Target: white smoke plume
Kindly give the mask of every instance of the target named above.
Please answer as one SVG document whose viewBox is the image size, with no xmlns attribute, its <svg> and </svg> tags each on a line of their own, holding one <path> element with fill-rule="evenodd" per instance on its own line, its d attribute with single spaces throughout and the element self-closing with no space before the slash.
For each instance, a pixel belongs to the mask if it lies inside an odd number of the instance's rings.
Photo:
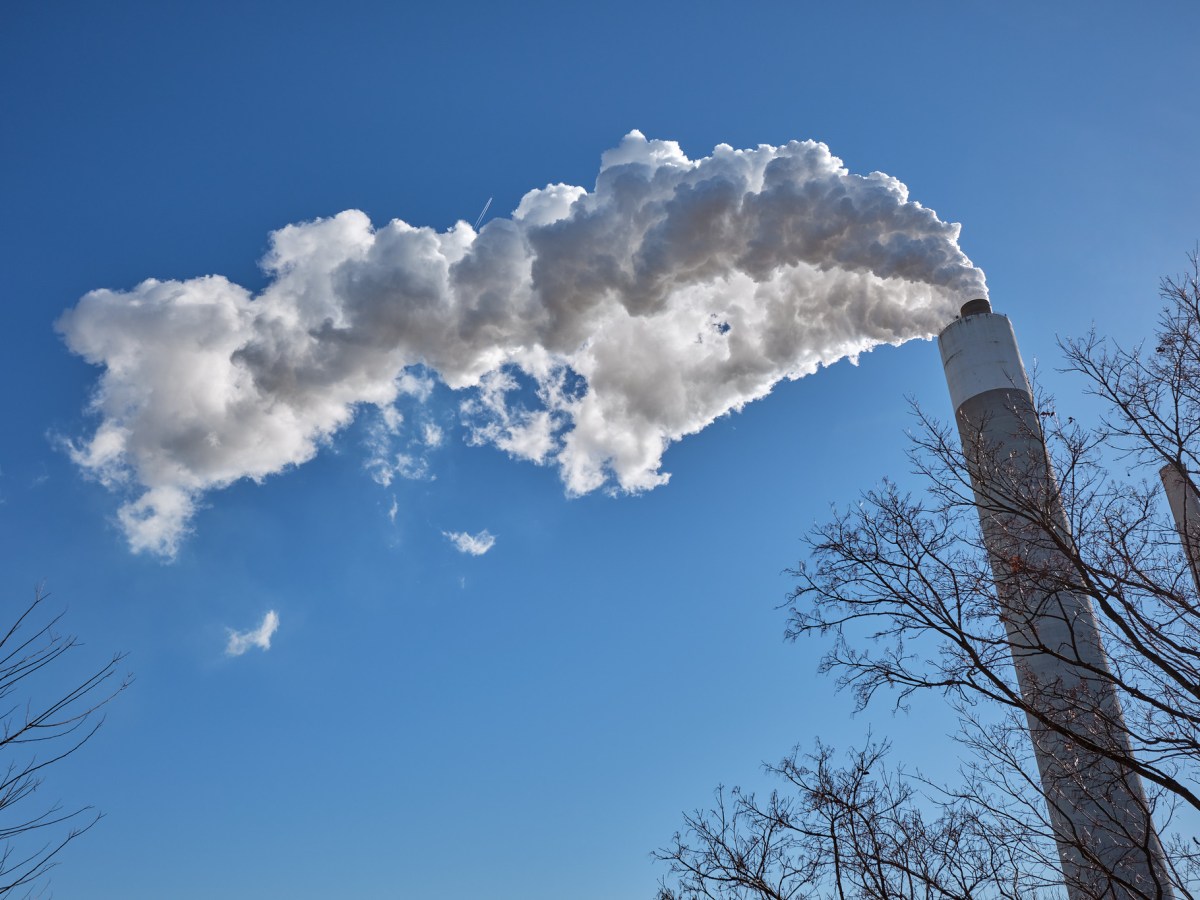
<svg viewBox="0 0 1200 900">
<path fill-rule="evenodd" d="M 936 334 L 964 298 L 987 295 L 983 275 L 956 245 L 960 229 L 909 198 L 906 186 L 886 174 L 852 175 L 824 144 L 809 141 L 739 150 L 720 144 L 709 157 L 690 161 L 674 141 L 649 140 L 635 130 L 604 155 L 593 190 L 558 183 L 527 193 L 510 218 L 491 219 L 478 232 L 463 221 L 443 233 L 396 220 L 377 228 L 357 210 L 275 231 L 263 265 L 272 280 L 258 296 L 218 275 L 182 281 L 147 280 L 129 291 L 95 290 L 62 316 L 57 325 L 71 350 L 104 369 L 91 404 L 100 421 L 93 435 L 70 446 L 72 457 L 84 470 L 127 496 L 117 515 L 133 550 L 174 555 L 203 494 L 243 478 L 260 479 L 306 461 L 365 405 L 388 411 L 401 393 L 413 394 L 432 377 L 467 395 L 460 405 L 470 442 L 496 445 L 515 457 L 554 466 L 571 496 L 602 488 L 637 493 L 668 481 L 660 465 L 666 446 L 768 392 L 778 383 L 872 348 Z"/>
</svg>

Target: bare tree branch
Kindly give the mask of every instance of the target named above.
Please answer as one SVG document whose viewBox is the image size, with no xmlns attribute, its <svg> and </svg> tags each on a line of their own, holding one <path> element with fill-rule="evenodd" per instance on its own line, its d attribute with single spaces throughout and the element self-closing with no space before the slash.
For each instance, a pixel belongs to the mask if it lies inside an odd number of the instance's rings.
<svg viewBox="0 0 1200 900">
<path fill-rule="evenodd" d="M 84 746 L 103 724 L 102 708 L 131 683 L 131 676 L 117 674 L 125 655 L 117 653 L 99 668 L 64 689 L 46 691 L 45 682 L 54 683 L 57 663 L 68 653 L 81 647 L 76 637 L 60 633 L 61 612 L 36 625 L 47 597 L 40 589 L 0 639 L 0 753 L 4 761 L 0 773 L 0 897 L 24 888 L 30 896 L 69 843 L 89 830 L 102 816 L 87 805 L 67 812 L 57 803 L 39 809 L 31 804 L 47 768 L 67 758 Z M 30 695 L 50 698 L 36 702 L 18 698 Z"/>
</svg>

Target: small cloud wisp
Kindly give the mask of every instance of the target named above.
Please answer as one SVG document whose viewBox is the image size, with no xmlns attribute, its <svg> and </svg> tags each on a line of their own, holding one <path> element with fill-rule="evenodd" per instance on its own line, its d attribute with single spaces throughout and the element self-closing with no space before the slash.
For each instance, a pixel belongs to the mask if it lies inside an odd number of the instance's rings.
<svg viewBox="0 0 1200 900">
<path fill-rule="evenodd" d="M 227 629 L 228 639 L 225 651 L 226 655 L 232 657 L 241 656 L 253 647 L 257 647 L 265 651 L 270 649 L 272 637 L 279 627 L 279 614 L 274 610 L 268 610 L 258 628 L 240 632 L 230 628 Z"/>
<path fill-rule="evenodd" d="M 496 540 L 495 536 L 485 529 L 474 535 L 464 532 L 443 532 L 444 536 L 451 541 L 458 551 L 467 555 L 480 556 L 488 552 L 494 545 Z"/>
</svg>

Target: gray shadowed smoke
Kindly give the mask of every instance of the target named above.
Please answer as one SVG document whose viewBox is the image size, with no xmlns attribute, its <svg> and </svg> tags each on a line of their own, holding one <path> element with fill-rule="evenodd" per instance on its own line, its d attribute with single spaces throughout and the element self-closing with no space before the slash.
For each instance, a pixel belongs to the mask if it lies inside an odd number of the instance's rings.
<svg viewBox="0 0 1200 900">
<path fill-rule="evenodd" d="M 117 515 L 133 550 L 174 555 L 203 493 L 242 478 L 258 479 L 305 461 L 364 404 L 379 408 L 383 448 L 402 420 L 393 405 L 402 392 L 428 395 L 427 371 L 466 396 L 461 404 L 468 441 L 494 444 L 516 457 L 557 467 L 567 492 L 576 496 L 605 486 L 632 493 L 666 483 L 661 458 L 668 444 L 768 393 L 775 384 L 873 348 L 937 334 L 963 299 L 987 295 L 983 275 L 958 248 L 959 227 L 909 199 L 905 185 L 886 174 L 852 175 L 823 144 L 808 141 L 743 150 L 720 144 L 710 156 L 692 162 L 673 141 L 648 140 L 635 130 L 604 155 L 594 189 L 557 184 L 528 192 L 510 218 L 491 219 L 477 232 L 463 221 L 443 233 L 395 220 L 377 229 L 356 209 L 275 231 L 263 267 L 272 280 L 257 297 L 219 275 L 176 282 L 147 280 L 129 291 L 92 290 L 57 323 L 70 349 L 104 370 L 92 401 L 100 422 L 92 436 L 69 445 L 72 458 L 88 473 L 127 496 Z M 519 372 L 535 387 L 538 405 L 512 402 Z M 405 467 L 380 458 L 374 472 L 383 482 Z"/>
</svg>

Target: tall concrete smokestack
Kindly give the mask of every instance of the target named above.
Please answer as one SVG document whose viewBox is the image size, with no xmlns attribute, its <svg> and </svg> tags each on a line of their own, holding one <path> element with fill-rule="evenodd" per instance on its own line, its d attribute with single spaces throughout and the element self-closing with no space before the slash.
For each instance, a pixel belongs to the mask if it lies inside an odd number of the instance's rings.
<svg viewBox="0 0 1200 900">
<path fill-rule="evenodd" d="M 1070 899 L 1172 897 L 1162 847 L 1154 831 L 1140 778 L 1115 759 L 1129 759 L 1130 743 L 1089 597 L 1073 586 L 1079 583 L 1072 560 L 1074 545 L 1011 324 L 1006 316 L 994 314 L 987 299 L 967 302 L 958 317 L 939 335 L 939 345 L 996 587 L 1001 618 L 1005 627 Z"/>
</svg>

